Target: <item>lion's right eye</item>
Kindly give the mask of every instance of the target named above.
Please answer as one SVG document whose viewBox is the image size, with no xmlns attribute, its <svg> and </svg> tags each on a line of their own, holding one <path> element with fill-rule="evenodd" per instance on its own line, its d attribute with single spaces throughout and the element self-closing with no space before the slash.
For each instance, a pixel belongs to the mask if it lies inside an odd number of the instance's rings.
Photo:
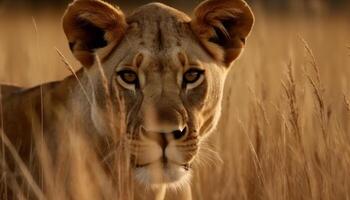
<svg viewBox="0 0 350 200">
<path fill-rule="evenodd" d="M 121 79 L 121 80 L 128 84 L 132 84 L 136 85 L 138 82 L 138 76 L 135 71 L 129 70 L 124 70 L 117 72 L 117 74 Z"/>
<path fill-rule="evenodd" d="M 204 75 L 205 71 L 201 69 L 194 68 L 190 68 L 183 76 L 183 85 L 186 86 L 187 89 L 192 89 L 198 86 L 202 83 L 204 79 Z"/>
<path fill-rule="evenodd" d="M 204 70 L 196 69 L 191 69 L 189 70 L 184 74 L 183 79 L 185 83 L 185 84 L 189 84 L 194 83 L 199 80 L 202 75 L 204 74 Z"/>
</svg>

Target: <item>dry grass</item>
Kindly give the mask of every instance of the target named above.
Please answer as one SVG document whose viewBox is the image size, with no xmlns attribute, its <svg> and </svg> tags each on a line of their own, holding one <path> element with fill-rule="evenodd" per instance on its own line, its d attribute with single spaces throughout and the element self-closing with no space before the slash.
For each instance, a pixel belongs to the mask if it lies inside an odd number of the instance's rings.
<svg viewBox="0 0 350 200">
<path fill-rule="evenodd" d="M 194 199 L 350 199 L 350 125 L 350 60 L 348 47 L 350 42 L 350 29 L 347 19 L 339 17 L 320 17 L 308 18 L 296 16 L 286 18 L 269 16 L 259 13 L 257 17 L 257 23 L 244 55 L 235 65 L 228 78 L 225 97 L 223 104 L 223 116 L 219 127 L 203 149 L 202 162 L 196 170 L 193 183 Z M 8 28 L 0 30 L 0 81 L 27 86 L 63 78 L 71 73 L 64 67 L 54 48 L 58 48 L 75 69 L 79 66 L 70 54 L 57 16 L 44 14 L 35 17 L 37 26 L 33 26 L 32 18 L 26 15 L 1 17 L 1 25 Z M 89 149 L 90 141 L 78 134 L 69 134 L 69 130 L 63 130 L 63 141 L 67 141 L 59 151 L 58 163 L 53 163 L 43 150 L 39 155 L 43 168 L 44 178 L 43 182 L 48 189 L 47 199 L 109 199 L 113 198 L 126 199 L 133 196 L 127 168 L 121 148 L 113 148 L 121 151 L 105 155 L 106 160 L 114 157 L 109 167 L 114 177 L 108 176 L 103 168 L 97 161 L 99 155 Z M 28 183 L 15 183 L 10 177 L 7 182 L 18 194 L 19 199 L 26 199 Z M 42 195 L 36 184 L 30 182 L 29 187 L 38 197 Z M 24 168 L 22 175 L 31 180 L 30 176 Z M 38 138 L 39 143 L 44 149 L 49 147 Z M 3 148 L 12 148 L 4 139 Z M 68 180 L 62 178 L 74 174 L 74 179 Z M 115 141 L 111 146 L 123 145 Z M 97 162 L 87 162 L 92 159 Z M 111 128 L 116 130 L 123 127 Z M 15 152 L 11 153 L 16 158 Z"/>
</svg>

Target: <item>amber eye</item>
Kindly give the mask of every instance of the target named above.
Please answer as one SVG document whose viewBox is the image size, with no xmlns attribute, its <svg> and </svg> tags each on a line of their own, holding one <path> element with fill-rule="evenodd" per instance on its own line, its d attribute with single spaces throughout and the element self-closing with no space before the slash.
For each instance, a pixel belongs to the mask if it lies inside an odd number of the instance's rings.
<svg viewBox="0 0 350 200">
<path fill-rule="evenodd" d="M 189 69 L 183 76 L 183 80 L 185 84 L 189 84 L 197 82 L 201 77 L 204 73 L 204 70 L 198 69 L 196 69 L 192 68 L 194 69 Z"/>
<path fill-rule="evenodd" d="M 138 77 L 136 73 L 134 71 L 130 70 L 125 70 L 117 72 L 117 74 L 125 83 L 130 84 L 137 84 L 138 82 Z"/>
</svg>

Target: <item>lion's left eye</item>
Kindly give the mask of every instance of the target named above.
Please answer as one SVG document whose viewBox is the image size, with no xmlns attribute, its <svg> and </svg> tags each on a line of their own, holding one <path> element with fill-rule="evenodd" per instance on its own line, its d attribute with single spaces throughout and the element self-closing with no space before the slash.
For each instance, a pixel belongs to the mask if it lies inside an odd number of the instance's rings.
<svg viewBox="0 0 350 200">
<path fill-rule="evenodd" d="M 194 69 L 189 69 L 183 76 L 183 82 L 186 84 L 191 84 L 196 82 L 203 76 L 204 72 L 204 70 L 198 69 L 192 68 Z"/>
</svg>

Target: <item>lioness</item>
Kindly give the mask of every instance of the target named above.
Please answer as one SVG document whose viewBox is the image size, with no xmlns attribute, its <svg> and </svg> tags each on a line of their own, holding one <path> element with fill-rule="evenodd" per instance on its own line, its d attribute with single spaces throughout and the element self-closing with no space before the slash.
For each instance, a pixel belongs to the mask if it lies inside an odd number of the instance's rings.
<svg viewBox="0 0 350 200">
<path fill-rule="evenodd" d="M 121 96 L 126 118 L 126 134 L 132 135 L 131 152 L 135 162 L 134 173 L 137 180 L 140 184 L 159 187 L 158 199 L 163 199 L 165 194 L 164 189 L 168 185 L 184 182 L 191 175 L 191 164 L 194 160 L 203 140 L 212 132 L 217 125 L 221 110 L 221 104 L 225 79 L 232 63 L 240 56 L 253 25 L 254 17 L 250 7 L 242 0 L 209 0 L 203 2 L 195 9 L 193 19 L 184 13 L 160 3 L 153 3 L 142 6 L 129 16 L 125 16 L 120 9 L 100 0 L 76 0 L 68 6 L 63 18 L 63 28 L 68 40 L 70 49 L 83 67 L 77 74 L 58 82 L 50 83 L 29 89 L 23 89 L 6 86 L 2 87 L 2 128 L 15 146 L 20 146 L 19 150 L 24 160 L 31 145 L 31 138 L 33 134 L 32 117 L 28 112 L 34 113 L 38 118 L 43 120 L 45 134 L 55 135 L 62 122 L 58 120 L 51 108 L 58 107 L 66 111 L 67 116 L 78 112 L 82 117 L 79 121 L 87 135 L 103 137 L 108 130 L 104 108 L 107 96 L 103 94 L 104 86 L 99 69 L 101 65 L 106 77 L 109 94 Z M 191 199 L 190 185 L 185 185 L 181 195 L 184 199 Z M 114 106 L 115 116 L 119 115 L 120 109 Z M 122 102 L 113 101 L 115 105 Z M 46 107 L 43 111 L 40 106 Z"/>
</svg>

